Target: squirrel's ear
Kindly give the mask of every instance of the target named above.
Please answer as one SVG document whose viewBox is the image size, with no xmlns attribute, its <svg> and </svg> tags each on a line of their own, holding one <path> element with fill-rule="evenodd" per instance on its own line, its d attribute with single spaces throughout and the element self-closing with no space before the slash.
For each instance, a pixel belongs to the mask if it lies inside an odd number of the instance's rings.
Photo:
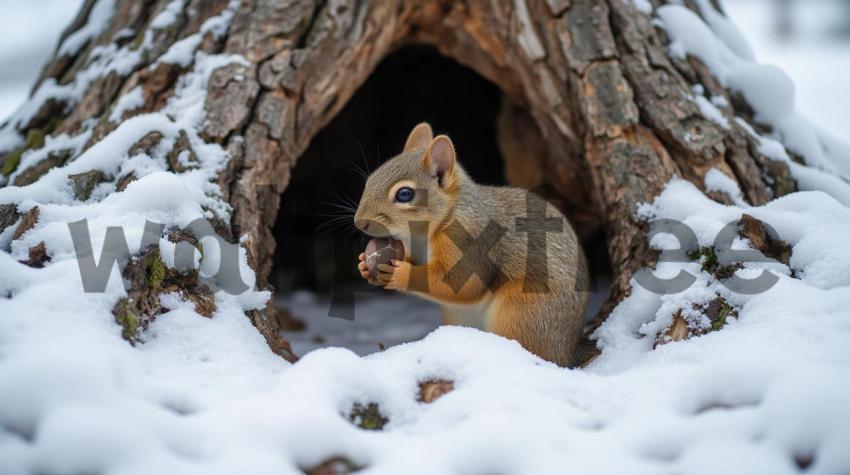
<svg viewBox="0 0 850 475">
<path fill-rule="evenodd" d="M 416 149 L 425 147 L 430 143 L 433 138 L 433 133 L 430 125 L 426 122 L 422 122 L 413 128 L 406 141 L 403 151 L 405 152 Z"/>
<path fill-rule="evenodd" d="M 441 186 L 445 186 L 454 175 L 455 167 L 456 155 L 454 147 L 448 136 L 441 135 L 432 140 L 425 155 L 425 164 L 432 176 L 436 176 Z"/>
</svg>

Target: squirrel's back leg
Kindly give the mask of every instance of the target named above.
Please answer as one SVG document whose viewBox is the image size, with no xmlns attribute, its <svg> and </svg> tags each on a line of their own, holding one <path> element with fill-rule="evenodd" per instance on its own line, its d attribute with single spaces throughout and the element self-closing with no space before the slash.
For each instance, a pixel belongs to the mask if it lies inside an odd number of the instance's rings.
<svg viewBox="0 0 850 475">
<path fill-rule="evenodd" d="M 476 328 L 482 330 L 487 330 L 487 307 L 491 304 L 488 302 L 482 302 L 478 304 L 466 305 L 459 305 L 445 304 L 442 306 L 443 314 L 443 325 L 455 325 Z"/>
<path fill-rule="evenodd" d="M 502 336 L 516 340 L 527 350 L 547 360 L 562 366 L 571 366 L 575 363 L 577 346 L 582 333 L 584 308 L 579 301 L 572 302 L 570 296 L 560 292 L 553 292 L 544 294 L 523 292 L 522 282 L 511 282 L 496 291 L 494 303 L 490 308 L 489 323 L 487 330 Z"/>
</svg>

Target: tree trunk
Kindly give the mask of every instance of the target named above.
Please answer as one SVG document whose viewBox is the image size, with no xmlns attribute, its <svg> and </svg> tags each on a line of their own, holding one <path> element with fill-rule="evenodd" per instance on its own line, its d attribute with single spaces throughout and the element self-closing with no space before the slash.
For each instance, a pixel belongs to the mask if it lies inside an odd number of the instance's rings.
<svg viewBox="0 0 850 475">
<path fill-rule="evenodd" d="M 635 270 L 652 264 L 654 256 L 646 241 L 647 226 L 635 216 L 637 204 L 653 200 L 672 176 L 684 177 L 703 190 L 706 171 L 716 167 L 738 183 L 747 201 L 756 206 L 795 188 L 786 166 L 761 155 L 753 138 L 736 121 L 726 130 L 703 116 L 692 97 L 691 85 L 701 84 L 709 95 L 727 98 L 727 112 L 750 118 L 748 105 L 724 89 L 700 61 L 670 58 L 665 35 L 632 1 L 556 0 L 475 1 L 251 0 L 189 0 L 169 25 L 151 22 L 173 2 L 166 0 L 118 0 L 111 23 L 76 52 L 57 54 L 45 67 L 37 86 L 79 84 L 84 93 L 78 98 L 31 99 L 35 112 L 5 125 L 19 132 L 23 144 L 4 153 L 4 172 L 13 186 L 31 184 L 52 167 L 65 165 L 118 128 L 120 120 L 163 109 L 192 67 L 192 61 L 164 61 L 162 56 L 180 42 L 208 55 L 241 55 L 246 59 L 215 69 L 206 86 L 205 119 L 197 131 L 203 142 L 219 145 L 229 153 L 229 161 L 216 175 L 221 197 L 233 210 L 216 231 L 233 242 L 241 237 L 261 286 L 265 286 L 275 245 L 271 230 L 293 166 L 318 131 L 329 122 L 387 54 L 407 44 L 429 44 L 497 85 L 507 99 L 499 123 L 499 142 L 505 156 L 508 179 L 519 186 L 548 189 L 583 236 L 602 227 L 614 276 L 611 294 L 596 319 L 597 326 L 629 291 L 629 281 Z M 80 150 L 53 154 L 24 170 L 16 170 L 22 151 L 43 146 L 43 136 L 75 135 L 89 132 L 91 136 Z M 139 58 L 130 68 L 116 68 L 86 80 L 82 76 L 109 45 Z M 285 341 L 278 336 L 278 323 L 268 312 L 252 312 L 251 319 L 278 353 L 292 358 Z M 173 173 L 186 171 L 178 157 L 183 150 L 194 154 L 188 140 L 174 140 L 173 150 L 163 152 Z M 88 0 L 62 39 L 84 26 L 96 2 Z M 121 99 L 141 86 L 140 105 L 122 112 Z M 114 180 L 121 190 L 134 176 L 94 176 L 97 181 Z M 228 29 L 210 28 L 209 18 L 227 25 L 229 8 L 234 8 Z M 133 145 L 152 150 L 156 136 Z M 155 313 L 157 309 L 137 308 L 137 312 Z M 195 43 L 186 40 L 200 32 Z"/>
</svg>

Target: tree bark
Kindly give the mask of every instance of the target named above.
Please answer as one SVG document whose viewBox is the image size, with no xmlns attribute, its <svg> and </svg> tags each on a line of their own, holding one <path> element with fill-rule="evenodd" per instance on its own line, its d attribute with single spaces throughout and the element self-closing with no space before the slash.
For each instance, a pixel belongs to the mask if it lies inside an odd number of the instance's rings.
<svg viewBox="0 0 850 475">
<path fill-rule="evenodd" d="M 507 178 L 518 186 L 547 189 L 584 236 L 603 228 L 614 277 L 611 294 L 594 322 L 597 326 L 630 290 L 629 279 L 637 269 L 651 265 L 655 257 L 646 240 L 647 225 L 634 215 L 637 204 L 653 200 L 673 176 L 683 177 L 702 189 L 706 172 L 716 167 L 738 183 L 747 201 L 756 206 L 796 188 L 786 166 L 760 155 L 752 137 L 735 121 L 725 130 L 703 116 L 692 98 L 691 85 L 702 84 L 711 96 L 724 96 L 735 115 L 751 117 L 746 103 L 726 91 L 698 59 L 670 59 L 664 33 L 630 1 L 556 0 L 484 1 L 242 0 L 225 35 L 205 34 L 197 49 L 208 54 L 226 53 L 245 56 L 246 64 L 231 64 L 214 71 L 208 85 L 203 139 L 223 146 L 232 158 L 216 180 L 233 211 L 230 222 L 219 223 L 218 232 L 232 241 L 242 237 L 260 286 L 265 286 L 276 244 L 270 231 L 294 164 L 320 129 L 338 112 L 386 54 L 409 44 L 427 44 L 479 73 L 502 89 L 506 104 L 499 122 L 499 142 L 506 158 Z M 71 83 L 101 46 L 134 44 L 150 30 L 154 40 L 132 71 L 110 73 L 93 80 L 78 103 L 45 102 L 29 122 L 16 125 L 21 135 L 75 135 L 92 128 L 88 148 L 119 126 L 108 118 L 122 96 L 141 85 L 145 104 L 123 114 L 123 119 L 162 108 L 190 67 L 156 61 L 173 44 L 201 30 L 204 21 L 224 12 L 229 0 L 189 0 L 176 22 L 167 28 L 152 30 L 150 21 L 169 4 L 167 0 L 117 0 L 114 17 L 106 30 L 73 55 L 57 55 L 44 68 L 39 84 L 52 78 L 61 84 Z M 276 351 L 291 358 L 275 319 L 267 312 L 256 312 L 251 318 Z M 48 169 L 75 160 L 75 156 L 55 156 L 18 173 L 13 185 L 32 183 Z M 84 25 L 95 0 L 88 0 L 63 38 Z M 123 186 L 133 177 L 97 177 Z M 181 173 L 179 160 L 169 160 L 172 172 Z M 15 151 L 6 151 L 4 162 L 11 163 Z M 188 147 L 177 142 L 173 157 Z"/>
</svg>

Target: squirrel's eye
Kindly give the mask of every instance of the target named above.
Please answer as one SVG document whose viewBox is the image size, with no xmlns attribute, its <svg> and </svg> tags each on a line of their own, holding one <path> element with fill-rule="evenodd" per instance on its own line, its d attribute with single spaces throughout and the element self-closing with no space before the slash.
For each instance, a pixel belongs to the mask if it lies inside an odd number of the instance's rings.
<svg viewBox="0 0 850 475">
<path fill-rule="evenodd" d="M 415 193 L 413 189 L 409 187 L 403 187 L 398 189 L 395 196 L 395 199 L 397 202 L 406 203 L 410 202 L 413 198 Z"/>
</svg>

